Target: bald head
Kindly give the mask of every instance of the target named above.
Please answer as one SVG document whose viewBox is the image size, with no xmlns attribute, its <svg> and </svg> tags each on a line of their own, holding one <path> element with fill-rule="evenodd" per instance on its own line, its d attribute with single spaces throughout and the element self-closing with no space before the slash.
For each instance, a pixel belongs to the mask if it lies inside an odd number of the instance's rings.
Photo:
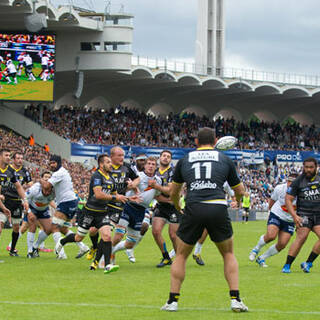
<svg viewBox="0 0 320 320">
<path fill-rule="evenodd" d="M 112 164 L 118 166 L 123 165 L 125 152 L 124 151 L 121 147 L 115 146 L 117 147 L 113 147 L 110 151 L 110 156 Z"/>
</svg>

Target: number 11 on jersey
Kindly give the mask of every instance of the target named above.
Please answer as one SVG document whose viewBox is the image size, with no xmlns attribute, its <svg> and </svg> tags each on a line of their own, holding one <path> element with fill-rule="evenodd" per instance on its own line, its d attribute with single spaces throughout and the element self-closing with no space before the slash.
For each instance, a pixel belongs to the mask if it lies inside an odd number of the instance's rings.
<svg viewBox="0 0 320 320">
<path fill-rule="evenodd" d="M 201 167 L 205 167 L 205 179 L 209 179 L 211 178 L 212 168 L 212 163 L 210 162 L 205 162 L 201 164 L 200 162 L 197 162 L 192 165 L 192 169 L 196 170 L 195 171 L 195 179 L 197 180 L 201 179 Z"/>
</svg>

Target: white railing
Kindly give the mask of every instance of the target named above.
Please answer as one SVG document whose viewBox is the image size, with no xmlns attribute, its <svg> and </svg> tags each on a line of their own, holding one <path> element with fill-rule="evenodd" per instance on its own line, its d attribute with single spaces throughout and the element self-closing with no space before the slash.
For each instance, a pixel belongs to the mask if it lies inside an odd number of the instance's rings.
<svg viewBox="0 0 320 320">
<path fill-rule="evenodd" d="M 197 65 L 193 63 L 189 62 L 175 61 L 164 59 L 152 58 L 136 56 L 132 56 L 132 66 L 143 66 L 149 68 L 181 73 L 190 73 L 202 76 L 212 75 L 227 79 L 238 79 L 250 81 L 265 82 L 271 82 L 277 84 L 286 84 L 315 87 L 320 87 L 320 75 L 308 75 L 289 73 L 282 73 L 234 68 L 224 68 L 220 70 L 212 68 L 208 68 L 207 66 Z"/>
</svg>

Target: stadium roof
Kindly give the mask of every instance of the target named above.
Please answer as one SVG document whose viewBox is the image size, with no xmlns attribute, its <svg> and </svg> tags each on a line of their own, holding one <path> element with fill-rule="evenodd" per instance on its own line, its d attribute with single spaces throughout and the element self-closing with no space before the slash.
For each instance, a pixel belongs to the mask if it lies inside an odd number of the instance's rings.
<svg viewBox="0 0 320 320">
<path fill-rule="evenodd" d="M 320 88 L 306 88 L 302 86 L 283 84 L 275 84 L 264 82 L 253 82 L 218 78 L 210 76 L 202 77 L 192 74 L 177 74 L 163 70 L 153 70 L 142 67 L 137 67 L 128 72 L 94 71 L 85 72 L 84 90 L 80 102 L 82 106 L 86 105 L 91 107 L 106 108 L 120 104 L 137 107 L 146 112 L 151 111 L 156 114 L 166 114 L 170 112 L 178 113 L 184 111 L 193 112 L 211 117 L 220 114 L 226 117 L 234 116 L 237 120 L 245 120 L 254 114 L 260 118 L 269 121 L 282 121 L 291 116 L 301 123 L 309 124 L 313 123 L 320 124 L 320 115 L 318 111 L 320 106 Z M 57 105 L 62 104 L 67 99 L 69 103 L 74 104 L 70 98 L 70 93 L 63 96 L 63 92 L 72 92 L 73 74 L 67 73 L 63 76 L 66 82 L 57 84 L 57 95 L 63 98 L 57 101 Z"/>
</svg>

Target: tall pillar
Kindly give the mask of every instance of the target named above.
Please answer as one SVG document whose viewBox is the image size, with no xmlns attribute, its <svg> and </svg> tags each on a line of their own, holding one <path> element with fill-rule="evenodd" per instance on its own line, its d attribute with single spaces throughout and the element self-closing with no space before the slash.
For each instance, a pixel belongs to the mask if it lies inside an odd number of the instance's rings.
<svg viewBox="0 0 320 320">
<path fill-rule="evenodd" d="M 196 52 L 196 73 L 208 74 L 216 76 L 222 76 L 224 64 L 224 55 L 225 33 L 224 4 L 224 0 L 198 0 L 198 16 L 197 29 Z"/>
</svg>

